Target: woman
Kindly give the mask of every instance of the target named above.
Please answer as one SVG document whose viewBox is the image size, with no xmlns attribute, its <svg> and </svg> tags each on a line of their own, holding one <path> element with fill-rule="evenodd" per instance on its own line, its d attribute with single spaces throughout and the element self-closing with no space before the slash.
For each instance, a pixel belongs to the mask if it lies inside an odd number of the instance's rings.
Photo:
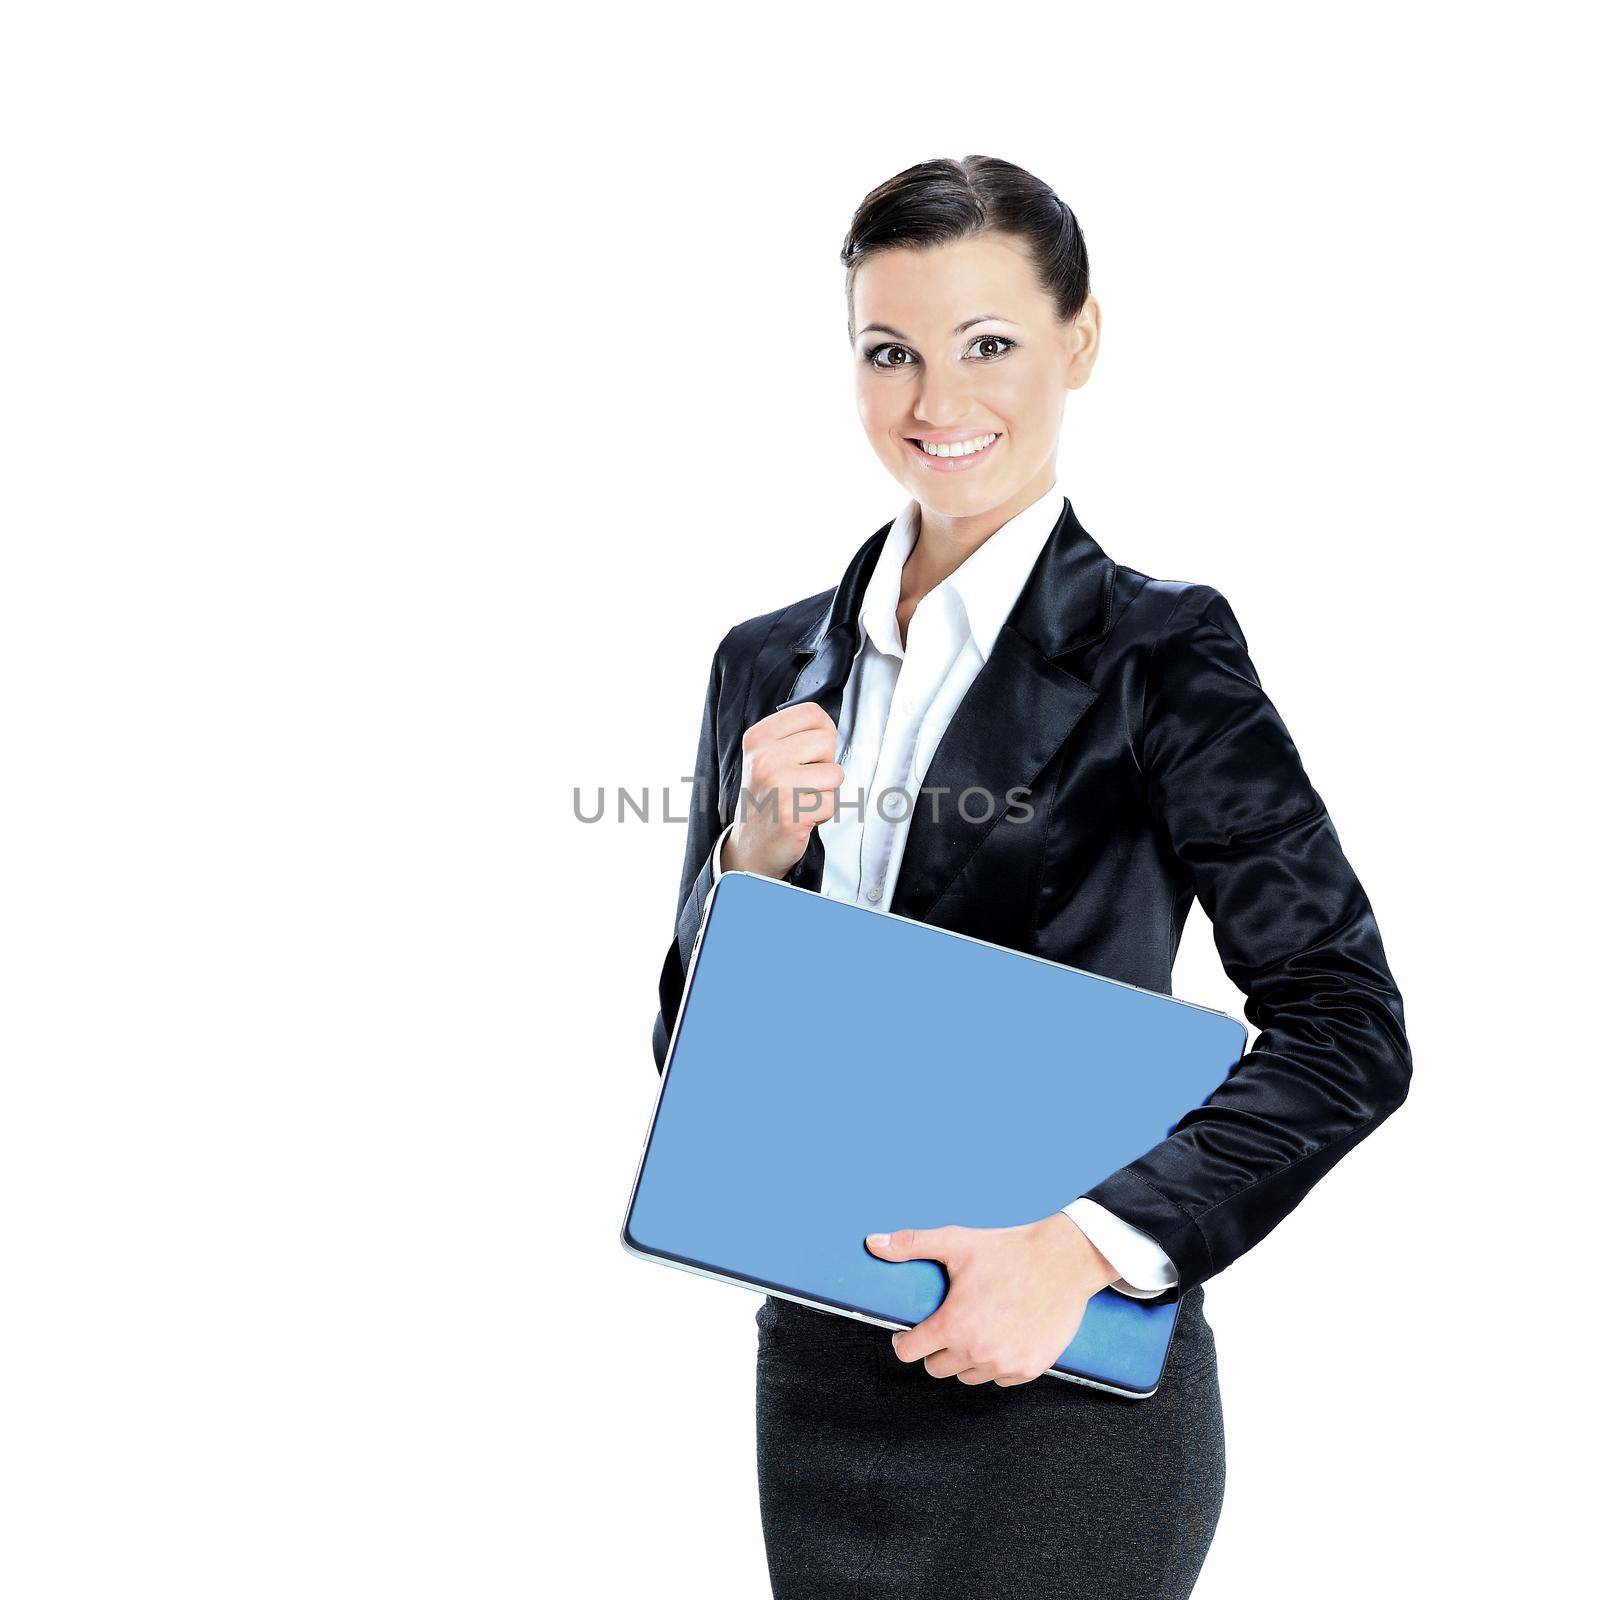
<svg viewBox="0 0 1600 1600">
<path fill-rule="evenodd" d="M 872 446 L 911 502 L 858 550 L 835 588 L 735 626 L 717 647 L 708 690 L 675 939 L 663 966 L 654 1053 L 661 1068 L 705 896 L 723 869 L 760 872 L 1164 993 L 1190 904 L 1199 898 L 1258 1038 L 1228 1082 L 1157 1147 L 1056 1212 L 1015 1228 L 973 1229 L 892 1217 L 864 1244 L 885 1259 L 939 1258 L 950 1280 L 943 1304 L 917 1328 L 892 1333 L 770 1296 L 757 1312 L 758 1476 L 774 1596 L 1187 1596 L 1209 1547 L 1223 1496 L 1224 1453 L 1215 1357 L 1200 1285 L 1265 1236 L 1327 1169 L 1404 1100 L 1411 1070 L 1401 1004 L 1370 907 L 1282 722 L 1260 685 L 1234 612 L 1214 587 L 1152 578 L 1107 558 L 1056 487 L 1055 461 L 1065 396 L 1089 380 L 1101 324 L 1077 220 L 1048 186 L 1007 162 L 975 157 L 913 166 L 866 196 L 843 247 L 859 411 Z M 1155 1397 L 1133 1402 L 1042 1375 L 1073 1336 L 1089 1296 L 1105 1290 L 1181 1301 L 1169 1361 Z M 796 1014 L 772 1020 L 830 1042 L 827 996 L 796 989 Z"/>
</svg>

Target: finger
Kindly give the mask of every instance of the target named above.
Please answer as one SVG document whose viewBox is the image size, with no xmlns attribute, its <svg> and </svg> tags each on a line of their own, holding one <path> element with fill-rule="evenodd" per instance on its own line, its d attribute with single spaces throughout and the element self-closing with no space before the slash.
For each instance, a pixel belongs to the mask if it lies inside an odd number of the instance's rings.
<svg viewBox="0 0 1600 1600">
<path fill-rule="evenodd" d="M 834 724 L 826 711 L 814 701 L 804 701 L 788 704 L 754 724 L 752 728 L 759 728 L 776 737 L 781 737 L 806 728 L 826 727 L 833 728 Z"/>
<path fill-rule="evenodd" d="M 808 827 L 833 816 L 837 803 L 837 792 L 844 780 L 844 769 L 836 763 L 818 764 L 783 768 L 762 781 L 747 783 L 741 787 L 739 802 L 741 817 L 766 818 L 774 825 L 804 824 Z"/>
<path fill-rule="evenodd" d="M 921 1323 L 892 1335 L 891 1342 L 898 1359 L 907 1364 L 936 1355 L 948 1349 L 951 1338 L 947 1323 L 936 1313 Z"/>
<path fill-rule="evenodd" d="M 886 1260 L 933 1259 L 950 1264 L 960 1256 L 966 1230 L 957 1225 L 924 1229 L 901 1229 L 887 1234 L 875 1233 L 867 1236 L 866 1243 L 873 1253 Z"/>
<path fill-rule="evenodd" d="M 833 729 L 808 727 L 777 737 L 770 745 L 772 754 L 783 761 L 796 764 L 833 761 L 839 737 Z"/>
<path fill-rule="evenodd" d="M 784 796 L 783 819 L 799 821 L 814 820 L 824 813 L 831 814 L 843 776 L 843 768 L 835 764 L 817 764 L 792 769 L 784 775 L 784 781 L 780 785 L 780 794 Z"/>
<path fill-rule="evenodd" d="M 747 805 L 774 812 L 776 821 L 788 822 L 817 809 L 819 794 L 833 795 L 843 783 L 845 769 L 836 762 L 818 762 L 811 764 L 773 767 L 765 772 L 753 772 L 740 791 Z"/>
<path fill-rule="evenodd" d="M 753 797 L 767 796 L 775 792 L 782 793 L 797 787 L 831 788 L 843 782 L 844 768 L 834 760 L 831 748 L 823 749 L 820 755 L 809 761 L 796 760 L 784 746 L 775 746 L 760 754 L 748 767 L 742 790 Z"/>
<path fill-rule="evenodd" d="M 977 1385 L 997 1380 L 998 1369 L 994 1363 L 985 1363 L 968 1367 L 956 1374 L 958 1381 L 968 1385 Z"/>
<path fill-rule="evenodd" d="M 924 1359 L 923 1364 L 929 1375 L 936 1378 L 945 1379 L 956 1377 L 963 1368 L 970 1364 L 946 1348 L 934 1352 Z"/>
</svg>

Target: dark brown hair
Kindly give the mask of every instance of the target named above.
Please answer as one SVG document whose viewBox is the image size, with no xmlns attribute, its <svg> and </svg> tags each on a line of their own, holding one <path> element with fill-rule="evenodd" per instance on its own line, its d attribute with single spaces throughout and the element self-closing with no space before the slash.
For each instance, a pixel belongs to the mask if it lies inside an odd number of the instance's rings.
<svg viewBox="0 0 1600 1600">
<path fill-rule="evenodd" d="M 1089 292 L 1089 268 L 1084 240 L 1075 215 L 1049 185 L 1018 166 L 997 158 L 970 155 L 961 159 L 934 159 L 909 167 L 873 189 L 859 204 L 850 224 L 840 258 L 847 269 L 845 288 L 853 337 L 853 284 L 857 267 L 870 256 L 887 249 L 920 247 L 953 242 L 989 231 L 1015 235 L 1026 244 L 1042 284 L 1054 300 L 1058 316 L 1065 322 L 1077 317 Z"/>
</svg>

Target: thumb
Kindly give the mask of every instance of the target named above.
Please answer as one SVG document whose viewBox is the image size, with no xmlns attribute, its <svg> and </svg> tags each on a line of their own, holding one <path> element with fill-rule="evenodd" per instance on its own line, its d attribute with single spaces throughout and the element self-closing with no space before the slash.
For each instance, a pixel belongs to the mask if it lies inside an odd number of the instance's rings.
<svg viewBox="0 0 1600 1600">
<path fill-rule="evenodd" d="M 949 1263 L 959 1247 L 959 1237 L 964 1230 L 954 1225 L 931 1229 L 903 1229 L 890 1233 L 877 1233 L 866 1236 L 866 1245 L 876 1255 L 884 1260 L 932 1259 Z"/>
</svg>

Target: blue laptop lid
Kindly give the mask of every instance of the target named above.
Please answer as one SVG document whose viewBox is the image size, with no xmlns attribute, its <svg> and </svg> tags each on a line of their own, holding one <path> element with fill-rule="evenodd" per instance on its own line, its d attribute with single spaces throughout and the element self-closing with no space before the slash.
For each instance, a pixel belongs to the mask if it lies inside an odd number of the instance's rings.
<svg viewBox="0 0 1600 1600">
<path fill-rule="evenodd" d="M 951 1224 L 990 1228 L 1034 1221 L 1057 1210 L 1165 1137 L 1185 1112 L 1205 1100 L 1242 1056 L 1244 1024 L 1222 1013 L 883 912 L 852 905 L 759 875 L 733 871 L 721 876 L 709 900 L 622 1234 L 626 1247 L 657 1260 L 883 1323 L 910 1327 L 938 1308 L 948 1283 L 937 1261 L 882 1262 L 863 1243 L 866 1233 Z M 1157 1387 L 1177 1311 L 1105 1290 L 1091 1300 L 1080 1330 L 1054 1366 L 1059 1373 L 1142 1396 Z"/>
</svg>

